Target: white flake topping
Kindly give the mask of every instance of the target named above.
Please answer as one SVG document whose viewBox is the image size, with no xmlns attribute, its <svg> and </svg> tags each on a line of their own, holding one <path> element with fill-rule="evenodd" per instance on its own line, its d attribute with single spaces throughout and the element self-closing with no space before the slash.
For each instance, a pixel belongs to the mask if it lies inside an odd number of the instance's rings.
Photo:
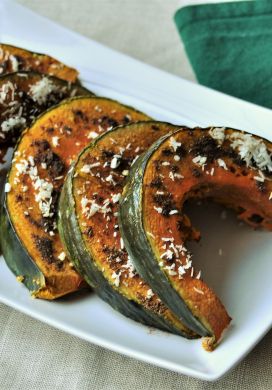
<svg viewBox="0 0 272 390">
<path fill-rule="evenodd" d="M 1 126 L 1 130 L 4 132 L 8 132 L 13 129 L 24 126 L 26 122 L 26 119 L 18 115 L 18 116 L 11 117 L 6 120 L 2 122 Z"/>
<path fill-rule="evenodd" d="M 163 208 L 159 207 L 154 206 L 154 208 L 160 215 L 162 213 L 162 209 Z"/>
<path fill-rule="evenodd" d="M 121 273 L 114 272 L 112 273 L 112 277 L 114 280 L 114 285 L 117 287 L 119 287 L 120 281 L 120 277 Z"/>
<path fill-rule="evenodd" d="M 220 145 L 224 142 L 225 136 L 225 127 L 214 127 L 216 128 L 212 128 L 209 132 L 210 136 L 214 139 L 217 140 Z"/>
<path fill-rule="evenodd" d="M 110 169 L 116 169 L 120 164 L 120 160 L 121 156 L 119 155 L 114 155 L 111 161 L 110 167 L 112 168 Z"/>
<path fill-rule="evenodd" d="M 34 166 L 34 161 L 33 156 L 28 156 L 28 160 L 22 159 L 19 163 L 15 164 L 17 171 L 16 177 L 22 174 L 26 174 L 30 177 L 33 186 L 35 190 L 35 201 L 39 204 L 39 208 L 44 218 L 45 217 L 50 217 L 54 215 L 50 211 L 52 200 L 52 195 L 53 187 L 52 183 L 40 178 L 38 174 L 37 166 Z"/>
<path fill-rule="evenodd" d="M 7 193 L 11 191 L 11 185 L 8 183 L 6 183 L 5 186 L 5 192 Z"/>
<path fill-rule="evenodd" d="M 224 160 L 222 159 L 217 159 L 217 164 L 218 162 L 219 167 L 221 167 L 225 170 L 228 170 L 227 166 Z"/>
<path fill-rule="evenodd" d="M 84 173 L 91 173 L 91 169 L 96 167 L 100 166 L 100 162 L 95 162 L 97 163 L 90 164 L 86 164 L 82 167 L 80 171 Z"/>
<path fill-rule="evenodd" d="M 99 134 L 97 132 L 93 131 L 92 131 L 88 134 L 87 138 L 89 139 L 93 139 L 96 138 Z"/>
<path fill-rule="evenodd" d="M 181 147 L 181 143 L 176 141 L 174 137 L 170 137 L 169 143 L 170 141 L 170 145 L 173 149 L 175 153 L 177 149 L 180 145 Z"/>
<path fill-rule="evenodd" d="M 169 215 L 171 215 L 178 214 L 178 210 L 171 210 L 169 213 Z"/>
<path fill-rule="evenodd" d="M 265 177 L 261 170 L 258 171 L 259 175 L 260 176 L 254 176 L 254 178 L 256 181 L 263 182 L 265 181 Z"/>
<path fill-rule="evenodd" d="M 154 295 L 153 291 L 151 290 L 153 289 L 149 289 L 147 292 L 147 296 L 146 294 L 147 299 L 151 299 Z"/>
<path fill-rule="evenodd" d="M 206 163 L 207 159 L 207 158 L 208 157 L 199 155 L 197 156 L 192 159 L 193 163 L 194 163 L 200 166 L 204 167 Z"/>
<path fill-rule="evenodd" d="M 10 54 L 9 59 L 11 62 L 12 70 L 13 72 L 17 72 L 19 67 L 18 61 L 15 56 L 11 55 Z"/>
<path fill-rule="evenodd" d="M 266 169 L 270 172 L 272 172 L 272 166 L 271 153 L 269 153 L 265 144 L 262 140 L 252 136 L 252 134 L 244 134 L 240 132 L 234 132 L 228 137 L 231 141 L 231 147 L 238 150 L 240 157 L 246 162 L 247 166 L 252 166 L 252 160 L 261 171 Z"/>
<path fill-rule="evenodd" d="M 112 194 L 112 202 L 114 203 L 118 203 L 121 197 L 121 193 L 116 193 L 118 194 Z"/>
<path fill-rule="evenodd" d="M 52 143 L 54 147 L 60 146 L 59 145 L 59 137 L 58 136 L 54 136 L 53 138 L 52 136 Z"/>
<path fill-rule="evenodd" d="M 45 104 L 49 95 L 56 90 L 56 87 L 50 79 L 46 77 L 44 77 L 36 83 L 31 86 L 29 91 L 34 101 L 38 103 L 40 105 Z"/>
<path fill-rule="evenodd" d="M 61 252 L 58 257 L 59 260 L 64 261 L 66 257 L 66 256 L 65 252 Z"/>
</svg>

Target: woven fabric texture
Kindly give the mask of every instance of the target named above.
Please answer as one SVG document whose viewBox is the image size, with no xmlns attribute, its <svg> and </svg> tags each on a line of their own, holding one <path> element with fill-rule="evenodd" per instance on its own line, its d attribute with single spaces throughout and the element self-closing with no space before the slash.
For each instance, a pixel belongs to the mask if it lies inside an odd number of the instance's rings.
<svg viewBox="0 0 272 390">
<path fill-rule="evenodd" d="M 121 355 L 83 341 L 30 318 L 0 303 L 0 390 L 101 390 L 133 390 L 166 390 L 170 389 L 211 390 L 245 390 L 250 389 L 271 390 L 272 386 L 271 368 L 272 364 L 272 331 L 267 335 L 247 358 L 243 361 L 230 373 L 222 379 L 213 383 L 205 382 L 174 373 Z M 188 63 L 173 22 L 173 15 L 179 6 L 179 0 L 129 0 L 76 0 L 19 0 L 20 3 L 82 34 L 146 62 L 188 79 L 194 80 L 193 73 Z"/>
</svg>

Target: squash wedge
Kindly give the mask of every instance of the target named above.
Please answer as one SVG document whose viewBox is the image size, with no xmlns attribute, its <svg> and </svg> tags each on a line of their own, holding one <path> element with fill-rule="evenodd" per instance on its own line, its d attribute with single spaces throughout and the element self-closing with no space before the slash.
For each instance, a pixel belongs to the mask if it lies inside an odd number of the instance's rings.
<svg viewBox="0 0 272 390">
<path fill-rule="evenodd" d="M 177 129 L 177 126 L 166 123 L 150 121 L 119 127 L 100 136 L 82 152 L 68 174 L 61 193 L 59 208 L 59 231 L 70 258 L 79 272 L 98 294 L 104 300 L 121 313 L 139 322 L 190 338 L 196 337 L 160 300 L 134 269 L 123 244 L 118 227 L 118 204 L 126 177 L 133 161 L 159 137 Z"/>
<path fill-rule="evenodd" d="M 183 213 L 183 203 L 190 198 L 210 198 L 236 210 L 239 217 L 254 227 L 263 227 L 272 231 L 272 184 L 271 180 L 272 166 L 271 154 L 272 146 L 268 141 L 237 130 L 221 128 L 210 128 L 204 129 L 196 128 L 192 130 L 183 129 L 154 143 L 150 149 L 138 159 L 133 167 L 120 204 L 119 224 L 124 242 L 133 263 L 140 274 L 168 307 L 191 329 L 205 337 L 202 344 L 206 350 L 213 350 L 220 340 L 231 319 L 220 300 L 202 279 L 199 271 L 194 270 L 191 256 L 186 247 L 186 242 L 191 235 L 191 226 L 189 218 Z"/>
<path fill-rule="evenodd" d="M 30 125 L 32 121 L 42 113 L 52 106 L 67 98 L 76 96 L 93 95 L 93 93 L 78 85 L 70 83 L 52 76 L 45 75 L 35 72 L 18 72 L 5 75 L 0 77 L 0 145 L 11 145 L 15 143 L 21 131 Z"/>
<path fill-rule="evenodd" d="M 56 224 L 56 213 L 59 194 L 63 184 L 65 176 L 73 160 L 82 149 L 95 137 L 99 134 L 106 131 L 111 127 L 133 121 L 149 119 L 146 115 L 112 100 L 104 98 L 92 97 L 80 97 L 67 100 L 49 110 L 41 116 L 27 129 L 23 133 L 16 147 L 12 164 L 5 187 L 5 198 L 1 224 L 2 233 L 1 238 L 2 251 L 7 264 L 20 281 L 24 283 L 33 296 L 46 299 L 53 299 L 77 290 L 82 285 L 82 278 L 73 268 L 65 252 L 60 240 Z"/>
<path fill-rule="evenodd" d="M 45 54 L 35 53 L 25 49 L 6 44 L 0 44 L 0 75 L 5 75 L 3 74 L 21 71 L 35 71 L 44 74 L 55 76 L 59 78 L 73 83 L 77 81 L 78 73 L 76 69 L 69 67 L 57 60 Z"/>
</svg>

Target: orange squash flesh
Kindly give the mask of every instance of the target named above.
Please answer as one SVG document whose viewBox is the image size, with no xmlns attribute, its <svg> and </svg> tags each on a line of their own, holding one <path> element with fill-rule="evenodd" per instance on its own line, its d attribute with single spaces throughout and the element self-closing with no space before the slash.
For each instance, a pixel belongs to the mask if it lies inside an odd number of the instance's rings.
<svg viewBox="0 0 272 390">
<path fill-rule="evenodd" d="M 223 332 L 228 326 L 231 319 L 223 305 L 213 291 L 202 279 L 199 272 L 194 270 L 190 255 L 186 248 L 186 241 L 188 237 L 188 225 L 185 229 L 184 222 L 187 218 L 183 212 L 183 203 L 190 198 L 210 198 L 236 210 L 240 219 L 255 227 L 262 227 L 272 231 L 272 186 L 271 175 L 272 165 L 271 160 L 272 146 L 268 141 L 230 129 L 215 129 L 224 135 L 224 140 L 214 137 L 213 129 L 198 129 L 177 131 L 172 137 L 166 138 L 154 152 L 148 161 L 144 171 L 142 197 L 144 231 L 149 233 L 147 237 L 161 269 L 167 276 L 171 284 L 186 303 L 193 315 L 201 321 L 214 337 L 204 339 L 203 346 L 208 350 L 212 350 L 219 341 Z M 255 147 L 261 150 L 262 156 L 268 155 L 267 164 L 261 168 L 260 155 L 250 157 L 250 147 L 246 143 L 255 141 Z M 244 156 L 245 148 L 249 158 L 249 165 L 246 164 Z M 241 137 L 244 146 L 236 142 Z M 174 152 L 179 148 L 179 153 Z"/>
<path fill-rule="evenodd" d="M 153 122 L 138 123 L 116 129 L 104 135 L 84 151 L 76 163 L 73 180 L 73 197 L 75 204 L 75 212 L 84 243 L 97 269 L 102 273 L 113 289 L 127 299 L 141 305 L 147 310 L 165 319 L 188 338 L 196 337 L 161 301 L 152 291 L 149 286 L 138 274 L 130 261 L 119 232 L 118 223 L 118 203 L 124 183 L 132 162 L 156 140 L 161 136 L 178 129 L 172 124 Z M 86 280 L 94 281 L 93 274 L 85 264 L 87 259 L 76 259 L 87 276 Z M 96 206 L 98 211 L 92 211 Z M 97 287 L 98 294 L 101 286 Z"/>
<path fill-rule="evenodd" d="M 45 74 L 48 74 L 73 83 L 77 81 L 78 73 L 76 69 L 69 67 L 57 60 L 47 55 L 43 54 L 36 53 L 17 47 L 10 45 L 4 44 L 0 44 L 0 75 L 20 71 L 34 71 Z"/>
<path fill-rule="evenodd" d="M 56 214 L 57 200 L 64 181 L 65 175 L 75 157 L 95 136 L 106 131 L 113 126 L 139 120 L 149 119 L 146 115 L 126 106 L 105 98 L 80 97 L 68 100 L 50 110 L 37 119 L 30 128 L 25 130 L 17 146 L 8 179 L 10 187 L 6 200 L 12 224 L 22 244 L 45 277 L 46 284 L 32 294 L 37 297 L 47 299 L 53 299 L 77 290 L 82 282 L 82 278 L 73 268 L 63 249 L 56 226 Z"/>
</svg>

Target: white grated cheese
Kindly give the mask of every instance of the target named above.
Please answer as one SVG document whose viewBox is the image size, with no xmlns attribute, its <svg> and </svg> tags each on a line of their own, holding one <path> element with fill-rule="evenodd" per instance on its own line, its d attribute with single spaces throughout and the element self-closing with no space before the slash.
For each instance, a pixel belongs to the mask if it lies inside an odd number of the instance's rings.
<svg viewBox="0 0 272 390">
<path fill-rule="evenodd" d="M 183 278 L 182 277 L 186 272 L 183 266 L 182 265 L 178 267 L 178 272 L 179 278 Z"/>
<path fill-rule="evenodd" d="M 52 136 L 52 141 L 53 147 L 55 147 L 59 146 L 59 137 L 58 136 L 54 136 L 53 138 Z"/>
<path fill-rule="evenodd" d="M 173 258 L 173 252 L 169 249 L 167 249 L 166 252 L 163 253 L 160 257 L 160 258 L 164 258 L 165 257 L 170 260 Z"/>
<path fill-rule="evenodd" d="M 259 170 L 259 172 L 258 170 L 259 176 L 255 176 L 253 177 L 256 181 L 263 182 L 265 181 L 265 177 L 263 173 L 261 173 L 263 172 Z"/>
<path fill-rule="evenodd" d="M 91 131 L 91 133 L 90 131 L 87 137 L 89 139 L 95 139 L 99 134 L 96 132 L 95 131 Z"/>
<path fill-rule="evenodd" d="M 22 117 L 18 116 L 16 116 L 9 118 L 1 123 L 1 130 L 4 132 L 8 132 L 18 127 L 24 126 L 26 122 L 26 119 Z"/>
<path fill-rule="evenodd" d="M 153 289 L 150 289 L 148 290 L 146 295 L 147 299 L 151 299 L 154 295 L 153 291 L 151 290 Z"/>
<path fill-rule="evenodd" d="M 11 63 L 12 70 L 13 72 L 17 72 L 19 69 L 19 64 L 17 59 L 14 55 L 11 55 L 10 54 L 9 59 Z"/>
<path fill-rule="evenodd" d="M 122 265 L 122 268 L 124 268 L 128 270 L 129 272 L 128 276 L 130 277 L 128 278 L 133 278 L 137 273 L 133 263 L 132 262 L 130 256 L 129 257 L 128 255 L 126 264 Z"/>
<path fill-rule="evenodd" d="M 3 85 L 0 90 L 0 104 L 4 104 L 4 103 L 8 96 L 9 92 L 11 92 L 11 98 L 12 102 L 14 100 L 14 96 L 15 90 L 14 85 L 9 81 Z"/>
<path fill-rule="evenodd" d="M 224 142 L 225 138 L 225 127 L 214 127 L 216 128 L 212 128 L 209 132 L 210 136 L 217 141 L 220 145 Z"/>
<path fill-rule="evenodd" d="M 198 293 L 204 295 L 204 292 L 200 289 L 199 289 L 194 286 L 193 289 Z"/>
<path fill-rule="evenodd" d="M 163 208 L 159 207 L 154 206 L 154 208 L 160 215 L 162 213 L 162 209 Z"/>
<path fill-rule="evenodd" d="M 47 100 L 49 95 L 57 89 L 57 88 L 49 78 L 45 77 L 44 77 L 36 83 L 31 86 L 29 91 L 32 97 L 32 99 L 40 105 L 45 104 Z"/>
<path fill-rule="evenodd" d="M 208 157 L 199 155 L 197 156 L 196 157 L 192 159 L 193 163 L 194 163 L 200 166 L 204 167 L 206 163 L 207 159 L 207 158 Z"/>
<path fill-rule="evenodd" d="M 170 145 L 173 149 L 175 153 L 177 149 L 180 145 L 181 147 L 181 143 L 176 141 L 174 137 L 170 137 L 169 143 L 170 141 Z"/>
<path fill-rule="evenodd" d="M 112 194 L 112 202 L 114 203 L 118 203 L 120 201 L 121 197 L 121 193 L 117 193 L 119 194 Z"/>
<path fill-rule="evenodd" d="M 7 193 L 11 191 L 11 185 L 8 183 L 6 183 L 5 186 L 5 193 Z"/>
<path fill-rule="evenodd" d="M 121 156 L 119 155 L 114 155 L 110 165 L 111 169 L 116 169 L 120 164 L 120 160 Z"/>
<path fill-rule="evenodd" d="M 120 246 L 123 251 L 124 248 L 124 242 L 121 236 L 120 241 Z"/>
<path fill-rule="evenodd" d="M 225 170 L 228 170 L 227 166 L 224 160 L 220 159 L 217 159 L 217 164 L 218 162 L 219 167 L 221 167 Z"/>
<path fill-rule="evenodd" d="M 165 266 L 164 269 L 167 270 L 167 271 L 170 276 L 174 276 L 178 274 L 176 273 L 178 272 L 174 271 L 175 266 L 174 262 L 171 266 Z"/>
<path fill-rule="evenodd" d="M 100 162 L 95 162 L 97 163 L 90 164 L 86 164 L 82 167 L 80 171 L 84 173 L 91 173 L 91 169 L 96 167 L 100 166 Z"/>
<path fill-rule="evenodd" d="M 59 260 L 64 261 L 66 257 L 66 256 L 65 252 L 61 252 L 58 257 Z"/>
<path fill-rule="evenodd" d="M 112 275 L 113 280 L 114 278 L 114 285 L 117 287 L 119 287 L 120 281 L 120 273 L 113 272 Z"/>
<path fill-rule="evenodd" d="M 106 181 L 114 185 L 116 184 L 113 178 L 112 174 L 111 174 L 105 178 Z"/>
<path fill-rule="evenodd" d="M 270 172 L 272 172 L 272 166 L 271 153 L 269 153 L 265 144 L 262 140 L 252 136 L 252 134 L 245 134 L 238 132 L 234 132 L 228 137 L 231 141 L 231 147 L 238 150 L 240 157 L 246 162 L 247 166 L 252 166 L 252 159 L 256 165 L 261 171 L 266 169 Z"/>
</svg>

